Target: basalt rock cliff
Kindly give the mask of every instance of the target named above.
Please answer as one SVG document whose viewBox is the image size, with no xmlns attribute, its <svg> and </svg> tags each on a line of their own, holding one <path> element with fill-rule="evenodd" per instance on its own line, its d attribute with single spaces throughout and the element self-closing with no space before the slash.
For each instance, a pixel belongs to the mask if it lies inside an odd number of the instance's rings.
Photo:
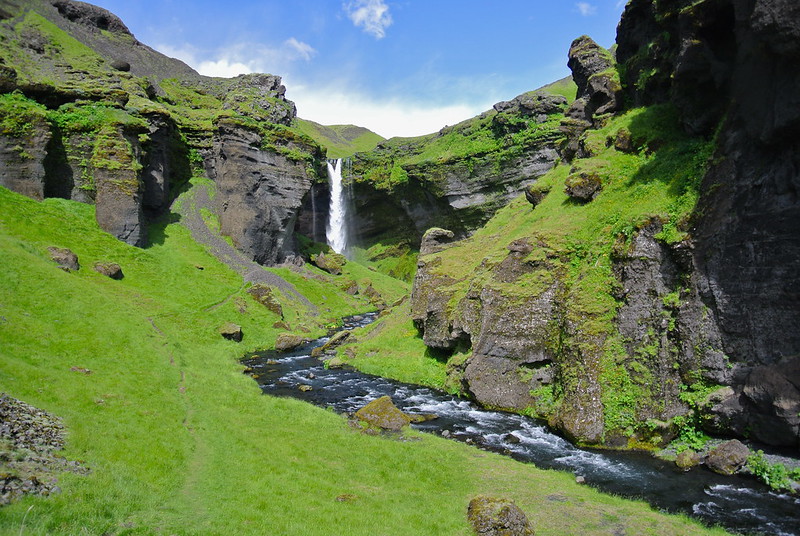
<svg viewBox="0 0 800 536">
<path fill-rule="evenodd" d="M 175 196 L 192 177 L 213 179 L 219 192 L 215 199 L 220 228 L 243 252 L 262 263 L 273 264 L 294 253 L 293 227 L 301 202 L 320 173 L 321 149 L 309 138 L 290 128 L 296 114 L 294 104 L 286 99 L 280 77 L 260 73 L 228 79 L 202 77 L 181 61 L 162 55 L 138 41 L 118 17 L 101 8 L 81 2 L 65 0 L 36 0 L 29 2 L 11 2 L 0 12 L 0 120 L 0 185 L 37 199 L 59 197 L 95 204 L 99 227 L 132 245 L 147 246 L 147 225 L 166 212 Z"/>
<path fill-rule="evenodd" d="M 451 381 L 488 406 L 535 413 L 580 442 L 618 446 L 661 443 L 698 427 L 717 434 L 742 436 L 779 446 L 800 447 L 800 281 L 794 273 L 800 256 L 798 148 L 800 72 L 800 7 L 787 0 L 723 0 L 654 2 L 633 0 L 627 6 L 618 30 L 617 63 L 586 37 L 573 42 L 569 63 L 580 91 L 562 123 L 564 163 L 535 183 L 528 193 L 534 210 L 517 203 L 501 215 L 504 220 L 464 241 L 436 241 L 437 247 L 421 256 L 412 296 L 412 316 L 428 347 L 454 354 L 449 363 Z M 663 194 L 668 200 L 660 207 L 655 200 Z M 657 180 L 664 185 L 644 193 Z"/>
</svg>

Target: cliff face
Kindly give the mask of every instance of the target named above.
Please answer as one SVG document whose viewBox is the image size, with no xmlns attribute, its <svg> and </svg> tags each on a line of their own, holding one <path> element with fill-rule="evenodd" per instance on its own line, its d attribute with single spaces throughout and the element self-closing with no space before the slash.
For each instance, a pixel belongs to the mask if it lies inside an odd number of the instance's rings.
<svg viewBox="0 0 800 536">
<path fill-rule="evenodd" d="M 798 5 L 787 1 L 633 2 L 629 3 L 619 27 L 617 56 L 622 85 L 616 87 L 604 59 L 586 52 L 594 48 L 583 38 L 575 41 L 569 55 L 580 97 L 568 110 L 562 127 L 567 137 L 562 154 L 572 162 L 541 178 L 528 192 L 534 213 L 523 216 L 521 201 L 500 214 L 500 222 L 470 238 L 422 255 L 412 297 L 412 315 L 428 346 L 456 354 L 450 361 L 450 377 L 486 405 L 536 413 L 578 441 L 619 446 L 639 442 L 658 444 L 697 426 L 716 433 L 748 437 L 776 445 L 800 447 L 799 282 L 793 273 L 798 260 L 798 109 Z M 623 91 L 630 102 L 650 108 L 619 115 Z M 527 221 L 528 229 L 508 227 L 512 212 Z M 471 273 L 454 263 L 475 254 Z M 638 189 L 657 180 L 664 186 L 644 195 Z M 582 220 L 582 226 L 573 226 L 568 218 Z M 648 209 L 643 196 L 653 196 Z"/>
<path fill-rule="evenodd" d="M 280 77 L 263 74 L 244 75 L 231 79 L 204 78 L 180 61 L 168 58 L 137 41 L 120 19 L 102 8 L 79 2 L 56 0 L 37 0 L 3 11 L 0 23 L 0 88 L 2 129 L 0 133 L 0 184 L 34 198 L 59 197 L 95 204 L 99 227 L 132 245 L 147 245 L 147 224 L 168 209 L 176 191 L 194 175 L 219 179 L 219 215 L 223 232 L 254 259 L 264 263 L 278 262 L 293 251 L 293 223 L 321 160 L 319 149 L 311 140 L 289 128 L 296 114 L 294 104 L 286 99 Z"/>
<path fill-rule="evenodd" d="M 397 138 L 379 143 L 376 149 L 368 153 L 358 153 L 352 159 L 347 178 L 353 190 L 354 212 L 362 243 L 400 235 L 417 246 L 425 230 L 434 226 L 447 227 L 461 236 L 465 236 L 481 226 L 497 211 L 553 166 L 558 156 L 557 148 L 563 137 L 557 126 L 568 103 L 564 97 L 532 92 L 495 105 L 493 109 L 471 120 L 445 128 L 434 134 L 417 138 Z"/>
<path fill-rule="evenodd" d="M 727 395 L 714 409 L 714 425 L 776 444 L 797 446 L 800 435 L 800 386 L 797 380 L 800 367 L 800 281 L 794 274 L 799 255 L 798 226 L 800 180 L 797 137 L 800 127 L 800 5 L 789 0 L 718 0 L 691 4 L 686 2 L 654 7 L 645 2 L 631 4 L 620 25 L 618 56 L 631 77 L 639 70 L 650 68 L 654 79 L 628 85 L 629 94 L 640 103 L 669 99 L 676 103 L 686 128 L 701 133 L 710 131 L 722 120 L 714 162 L 706 176 L 694 221 L 692 266 L 699 295 L 715 319 L 724 352 L 736 366 Z M 668 31 L 671 42 L 646 47 Z M 650 57 L 640 51 L 650 48 Z"/>
</svg>

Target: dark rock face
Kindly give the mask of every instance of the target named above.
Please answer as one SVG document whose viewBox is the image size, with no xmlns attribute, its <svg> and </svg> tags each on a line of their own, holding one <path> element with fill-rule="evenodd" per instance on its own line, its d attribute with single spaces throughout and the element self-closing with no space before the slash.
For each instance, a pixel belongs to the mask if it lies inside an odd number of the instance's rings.
<svg viewBox="0 0 800 536">
<path fill-rule="evenodd" d="M 12 134 L 0 134 L 0 185 L 9 189 L 37 200 L 42 200 L 45 196 L 45 172 L 44 163 L 46 155 L 46 148 L 51 138 L 50 125 L 42 118 L 37 118 L 27 126 L 29 132 L 19 136 Z"/>
<path fill-rule="evenodd" d="M 567 141 L 562 147 L 562 153 L 569 161 L 576 155 L 580 156 L 579 140 L 584 131 L 596 123 L 596 118 L 622 109 L 622 89 L 613 58 L 609 52 L 601 47 L 586 35 L 573 41 L 569 51 L 568 65 L 572 72 L 573 79 L 578 87 L 577 98 L 565 113 L 562 129 L 567 135 Z"/>
<path fill-rule="evenodd" d="M 232 238 L 237 248 L 262 264 L 277 264 L 294 251 L 293 236 L 296 219 L 304 198 L 311 188 L 311 179 L 307 172 L 305 162 L 295 161 L 273 149 L 261 149 L 263 137 L 259 133 L 230 122 L 221 121 L 214 136 L 214 159 L 216 163 L 216 180 L 218 191 L 216 200 L 222 233 Z"/>
<path fill-rule="evenodd" d="M 618 30 L 618 59 L 625 74 L 626 92 L 637 105 L 671 101 L 677 106 L 687 130 L 708 134 L 725 115 L 713 164 L 705 178 L 696 218 L 690 261 L 697 307 L 704 307 L 716 330 L 716 352 L 729 358 L 733 372 L 716 375 L 721 383 L 732 386 L 727 398 L 714 404 L 715 426 L 742 434 L 751 429 L 751 437 L 785 446 L 800 446 L 795 408 L 799 401 L 795 380 L 800 338 L 800 283 L 793 269 L 800 255 L 800 204 L 797 193 L 800 189 L 800 148 L 796 136 L 800 129 L 800 5 L 789 0 L 717 0 L 698 3 L 678 0 L 659 4 L 634 0 L 628 4 Z"/>
<path fill-rule="evenodd" d="M 535 534 L 524 512 L 512 501 L 505 499 L 480 496 L 470 500 L 467 513 L 468 519 L 473 528 L 475 534 L 482 536 L 531 536 Z"/>
<path fill-rule="evenodd" d="M 68 272 L 71 271 L 78 271 L 80 268 L 79 260 L 77 255 L 69 249 L 56 247 L 48 247 L 48 251 L 53 261 L 57 263 L 61 269 Z"/>
</svg>

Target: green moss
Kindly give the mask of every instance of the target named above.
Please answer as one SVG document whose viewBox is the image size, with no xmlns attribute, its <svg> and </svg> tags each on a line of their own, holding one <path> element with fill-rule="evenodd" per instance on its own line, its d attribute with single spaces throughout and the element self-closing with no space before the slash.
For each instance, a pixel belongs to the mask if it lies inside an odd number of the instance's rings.
<svg viewBox="0 0 800 536">
<path fill-rule="evenodd" d="M 0 94 L 0 134 L 20 138 L 30 135 L 33 131 L 35 124 L 43 122 L 47 116 L 47 111 L 45 107 L 26 97 L 21 92 L 16 92 L 5 94 Z"/>
</svg>

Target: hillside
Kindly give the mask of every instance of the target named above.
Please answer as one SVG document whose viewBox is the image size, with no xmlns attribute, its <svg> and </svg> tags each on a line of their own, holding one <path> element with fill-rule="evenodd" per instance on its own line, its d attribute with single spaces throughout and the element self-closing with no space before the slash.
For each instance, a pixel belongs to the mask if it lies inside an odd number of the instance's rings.
<svg viewBox="0 0 800 536">
<path fill-rule="evenodd" d="M 296 118 L 296 125 L 299 130 L 327 149 L 326 156 L 332 159 L 348 157 L 358 152 L 366 152 L 374 149 L 377 144 L 385 139 L 366 128 L 353 125 L 332 125 L 326 126 L 307 120 Z"/>
<path fill-rule="evenodd" d="M 263 394 L 241 360 L 276 346 L 291 348 L 330 333 L 346 316 L 378 310 L 377 321 L 338 340 L 325 366 L 349 365 L 362 371 L 463 395 L 487 408 L 533 416 L 572 442 L 595 449 L 659 451 L 682 468 L 710 462 L 710 449 L 724 443 L 740 450 L 731 471 L 758 476 L 780 494 L 761 489 L 754 494 L 793 506 L 799 474 L 754 450 L 796 455 L 800 446 L 800 283 L 794 269 L 800 255 L 798 185 L 800 116 L 800 6 L 784 0 L 629 1 L 613 53 L 586 36 L 575 38 L 566 57 L 572 76 L 495 105 L 483 114 L 426 136 L 385 139 L 354 125 L 323 126 L 299 118 L 277 74 L 248 74 L 229 79 L 205 77 L 139 42 L 118 17 L 93 5 L 67 0 L 33 0 L 0 5 L 0 415 L 0 534 L 471 534 L 466 505 L 478 495 L 507 497 L 526 513 L 537 534 L 724 534 L 722 530 L 594 490 L 574 474 L 541 470 L 500 454 L 411 429 L 385 434 L 331 410 Z M 325 160 L 343 156 L 352 248 L 336 255 L 324 241 L 330 194 Z M 790 526 L 797 514 L 789 507 L 781 526 Z M 665 477 L 682 474 L 664 461 Z"/>
</svg>

